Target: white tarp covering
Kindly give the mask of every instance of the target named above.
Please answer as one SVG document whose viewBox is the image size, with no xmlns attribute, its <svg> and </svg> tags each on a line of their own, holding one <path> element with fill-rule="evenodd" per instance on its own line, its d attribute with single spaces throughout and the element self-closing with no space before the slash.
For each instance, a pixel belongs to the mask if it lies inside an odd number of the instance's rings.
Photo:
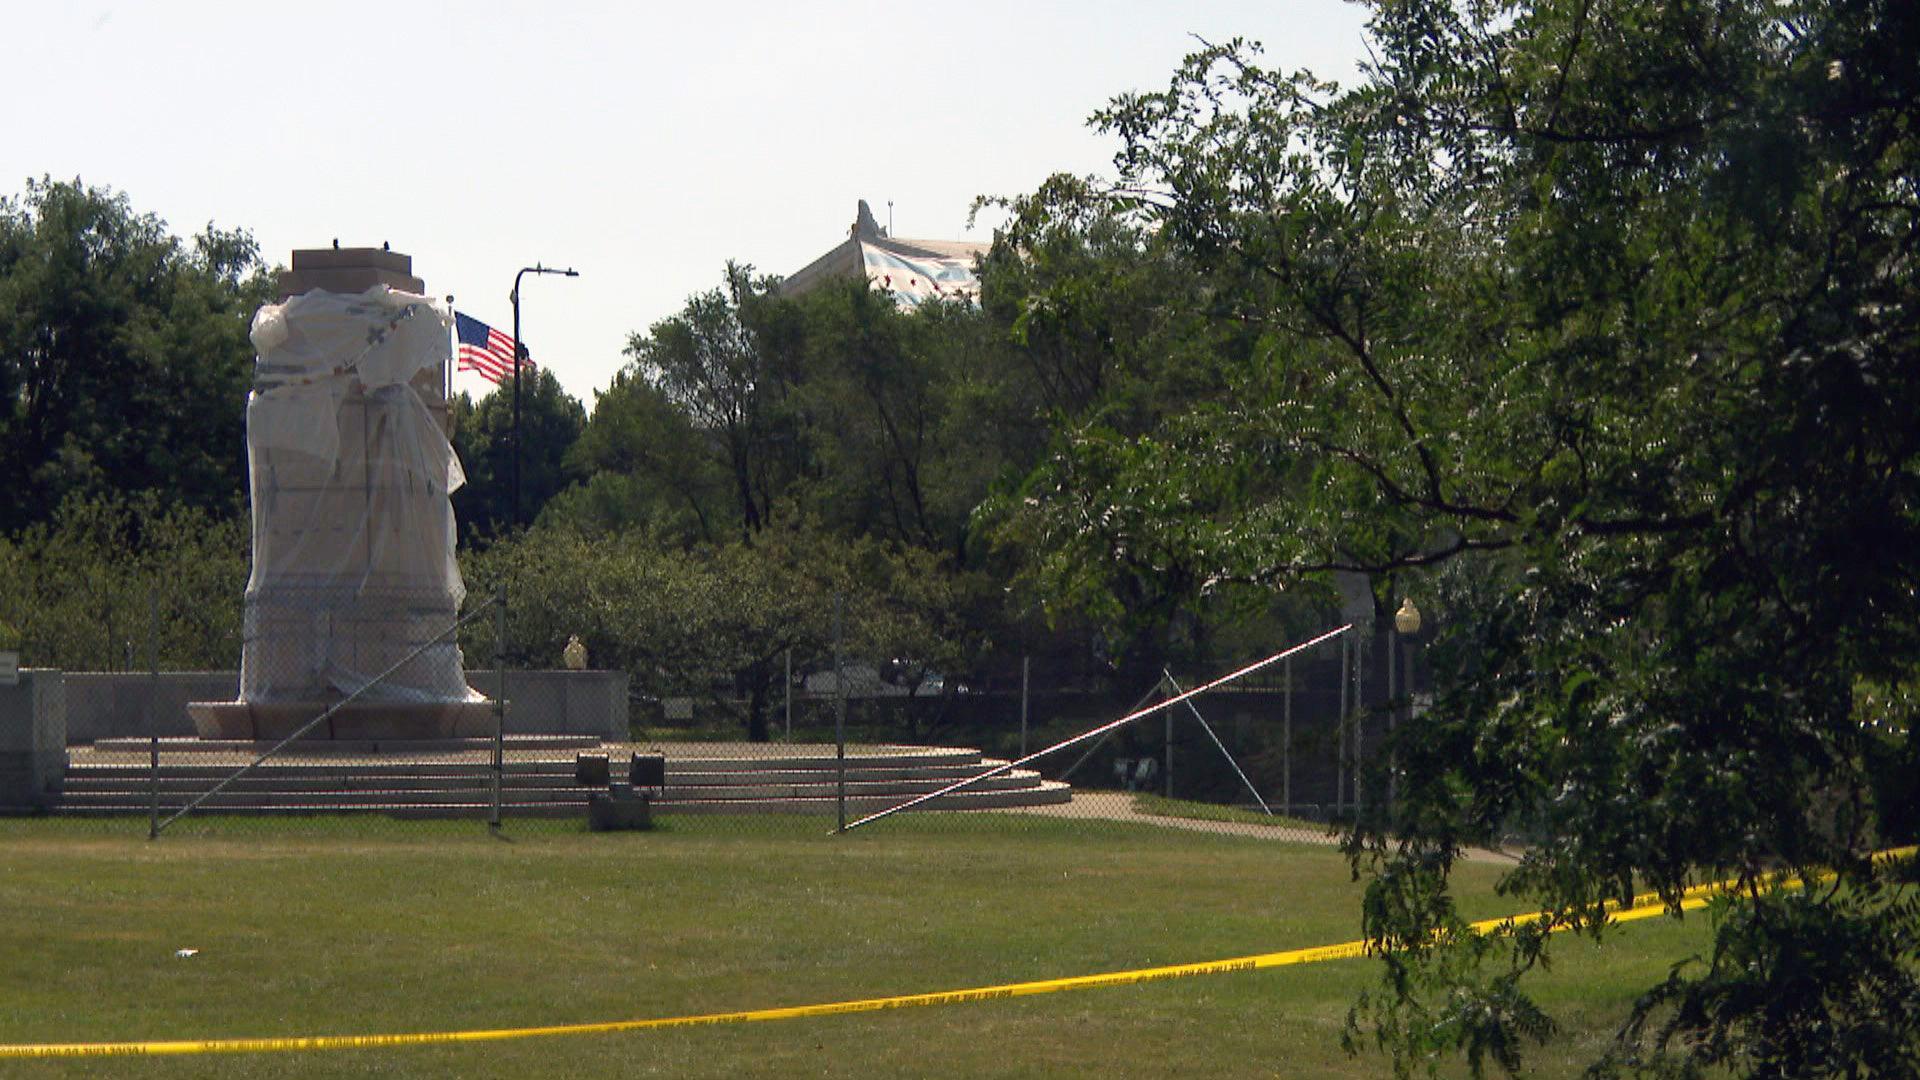
<svg viewBox="0 0 1920 1080">
<path fill-rule="evenodd" d="M 451 312 L 443 302 L 381 286 L 354 296 L 315 290 L 260 309 L 252 323 L 257 373 L 247 412 L 253 539 L 252 570 L 245 597 L 240 700 L 257 703 L 324 700 L 355 691 L 451 625 L 466 594 L 454 557 L 456 531 L 449 497 L 465 480 L 436 409 L 445 410 L 439 387 L 450 352 Z M 449 640 L 434 646 L 363 696 L 368 701 L 435 702 L 481 700 L 467 685 L 458 646 Z"/>
<path fill-rule="evenodd" d="M 867 279 L 875 287 L 891 295 L 896 305 L 903 308 L 913 307 L 932 299 L 978 301 L 980 285 L 974 271 L 973 256 L 960 257 L 908 256 L 864 241 L 860 247 Z"/>
</svg>

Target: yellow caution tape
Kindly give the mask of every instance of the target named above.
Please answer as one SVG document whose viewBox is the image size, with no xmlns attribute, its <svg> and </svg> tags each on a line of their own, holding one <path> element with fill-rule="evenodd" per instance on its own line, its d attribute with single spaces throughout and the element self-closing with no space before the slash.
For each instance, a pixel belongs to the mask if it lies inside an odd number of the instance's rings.
<svg viewBox="0 0 1920 1080">
<path fill-rule="evenodd" d="M 47 1044 L 0 1045 L 0 1059 L 184 1055 L 358 1049 L 489 1042 L 554 1036 L 604 1034 L 687 1027 L 785 1020 L 986 1001 L 1217 974 L 1224 974 L 1361 957 L 1370 952 L 1367 941 L 1350 942 L 1212 961 L 946 991 L 764 1009 L 661 1018 L 516 1028 L 391 1034 Z M 1665 903 L 1651 895 L 1636 896 L 1633 904 L 1609 913 L 1613 921 L 1624 922 L 1652 917 L 1669 910 Z M 1694 910 L 1735 886 L 1730 880 L 1687 889 L 1678 902 L 1679 909 Z M 1542 920 L 1547 912 L 1488 919 L 1470 925 L 1475 933 L 1490 933 Z M 1878 853 L 1876 862 L 1911 857 L 1915 846 Z M 1569 928 L 1565 923 L 1550 928 L 1555 932 Z M 1781 877 L 1780 883 L 1790 887 L 1795 883 Z M 1815 879 L 1831 879 L 1830 872 Z"/>
</svg>

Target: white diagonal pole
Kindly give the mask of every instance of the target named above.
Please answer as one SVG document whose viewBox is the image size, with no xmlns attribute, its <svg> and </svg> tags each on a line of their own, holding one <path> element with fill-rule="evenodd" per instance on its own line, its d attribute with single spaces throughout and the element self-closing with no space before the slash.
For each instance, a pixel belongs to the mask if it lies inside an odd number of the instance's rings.
<svg viewBox="0 0 1920 1080">
<path fill-rule="evenodd" d="M 845 832 L 951 793 L 988 778 L 1011 770 L 1054 752 L 1090 739 L 1166 709 L 1320 644 L 1352 629 L 1349 623 L 1173 697 L 1166 699 L 1014 761 L 1006 763 L 847 824 L 840 832 Z"/>
<path fill-rule="evenodd" d="M 1274 814 L 1255 786 L 1240 767 L 1233 755 L 1229 752 L 1210 725 L 1192 702 L 1188 700 L 1185 704 L 1193 716 L 1256 800 L 1266 815 L 1270 817 Z M 1179 683 L 1171 674 L 1170 670 L 1163 668 L 1163 673 L 1168 684 L 1178 691 L 1182 689 Z"/>
</svg>

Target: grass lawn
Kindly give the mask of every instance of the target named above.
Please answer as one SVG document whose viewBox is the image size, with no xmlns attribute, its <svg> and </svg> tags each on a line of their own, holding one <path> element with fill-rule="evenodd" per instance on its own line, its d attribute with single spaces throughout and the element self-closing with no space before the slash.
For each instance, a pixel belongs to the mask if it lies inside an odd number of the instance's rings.
<svg viewBox="0 0 1920 1080">
<path fill-rule="evenodd" d="M 1291 830 L 1316 835 L 1327 835 L 1332 829 L 1325 823 L 1238 807 L 1170 798 L 1149 793 L 1136 793 L 1133 797 L 1134 808 L 1144 814 L 1190 820 L 1207 821 Z"/>
<path fill-rule="evenodd" d="M 377 1033 L 593 1022 L 865 998 L 1230 957 L 1355 938 L 1358 890 L 1338 853 L 1326 848 L 1142 826 L 1021 816 L 902 816 L 845 837 L 829 837 L 820 818 L 679 818 L 655 833 L 591 835 L 571 827 L 509 825 L 500 838 L 472 823 L 210 821 L 149 844 L 142 824 L 0 819 L 0 1043 Z M 103 1061 L 0 1061 L 0 1076 L 552 1075 L 769 1076 L 1378 1076 L 1389 1069 L 1380 1056 L 1346 1057 L 1337 1036 L 1352 997 L 1378 977 L 1375 963 L 1360 960 L 984 1003 L 744 1025 L 438 1047 Z M 1534 1056 L 1540 1076 L 1570 1075 L 1642 989 L 1700 945 L 1705 924 L 1635 923 L 1599 946 L 1567 939 L 1541 991 L 1567 1034 Z M 1512 911 L 1490 888 L 1496 866 L 1462 866 L 1474 916 Z"/>
</svg>

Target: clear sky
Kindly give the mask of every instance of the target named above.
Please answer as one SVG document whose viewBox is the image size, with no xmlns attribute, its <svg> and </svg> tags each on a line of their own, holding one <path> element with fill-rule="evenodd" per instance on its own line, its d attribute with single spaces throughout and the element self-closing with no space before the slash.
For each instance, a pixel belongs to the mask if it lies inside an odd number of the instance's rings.
<svg viewBox="0 0 1920 1080">
<path fill-rule="evenodd" d="M 627 336 L 678 310 L 688 295 L 718 284 L 728 258 L 787 275 L 843 239 L 861 197 L 902 237 L 989 239 L 993 220 L 964 228 L 975 195 L 1026 193 L 1052 172 L 1109 173 L 1114 144 L 1084 123 L 1113 94 L 1162 87 L 1196 38 L 1261 40 L 1273 65 L 1351 81 L 1365 12 L 1337 0 L 894 3 L 717 2 L 327 3 L 67 1 L 7 4 L 0 78 L 0 193 L 15 195 L 41 174 L 115 188 L 186 236 L 209 223 L 251 229 L 269 262 L 284 264 L 294 247 L 381 245 L 410 254 L 429 290 L 503 330 L 512 325 L 508 294 L 516 269 L 536 262 L 578 268 L 581 278 L 527 278 L 521 307 L 527 345 L 588 406 L 622 364 Z M 456 385 L 480 393 L 487 384 L 464 374 Z"/>
</svg>

